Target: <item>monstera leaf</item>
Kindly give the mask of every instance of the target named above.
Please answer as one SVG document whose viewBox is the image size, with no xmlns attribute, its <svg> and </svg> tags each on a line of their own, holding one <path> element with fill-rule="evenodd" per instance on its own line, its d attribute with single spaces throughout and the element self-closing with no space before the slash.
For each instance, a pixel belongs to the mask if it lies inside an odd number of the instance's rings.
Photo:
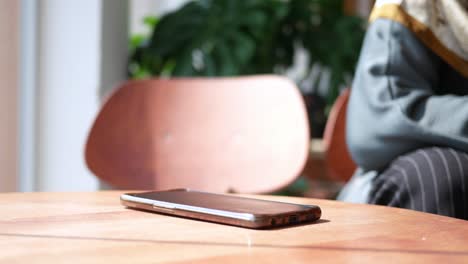
<svg viewBox="0 0 468 264">
<path fill-rule="evenodd" d="M 277 25 L 285 15 L 287 11 L 287 5 L 281 2 L 266 0 L 235 1 L 231 0 L 205 0 L 190 2 L 178 10 L 164 16 L 157 24 L 149 41 L 136 48 L 131 59 L 134 72 L 142 68 L 151 75 L 161 75 L 161 73 L 172 76 L 223 76 L 256 73 L 258 68 L 250 64 L 254 57 L 264 58 L 269 56 L 258 56 L 258 49 L 262 48 L 267 40 L 271 40 Z M 268 67 L 264 72 L 271 72 L 272 67 Z"/>
</svg>

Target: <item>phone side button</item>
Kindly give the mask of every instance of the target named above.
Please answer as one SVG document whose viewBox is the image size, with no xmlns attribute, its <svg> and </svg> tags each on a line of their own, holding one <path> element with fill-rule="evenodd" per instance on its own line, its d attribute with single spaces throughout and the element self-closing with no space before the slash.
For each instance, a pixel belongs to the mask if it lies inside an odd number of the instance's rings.
<svg viewBox="0 0 468 264">
<path fill-rule="evenodd" d="M 159 211 L 172 212 L 175 207 L 171 206 L 164 205 L 154 204 L 153 203 L 152 207 L 157 210 Z"/>
</svg>

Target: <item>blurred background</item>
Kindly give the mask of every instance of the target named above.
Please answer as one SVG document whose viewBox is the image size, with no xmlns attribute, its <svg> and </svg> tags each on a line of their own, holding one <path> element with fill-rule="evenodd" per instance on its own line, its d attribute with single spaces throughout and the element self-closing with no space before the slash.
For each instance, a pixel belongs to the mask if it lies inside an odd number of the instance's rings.
<svg viewBox="0 0 468 264">
<path fill-rule="evenodd" d="M 195 22 L 189 20 L 204 13 L 179 14 L 187 0 L 88 0 L 74 1 L 52 0 L 0 0 L 0 191 L 80 191 L 95 190 L 99 188 L 99 182 L 86 167 L 83 156 L 84 146 L 88 132 L 104 98 L 119 83 L 130 78 L 143 78 L 156 75 L 173 76 L 216 76 L 274 72 L 286 75 L 295 81 L 302 92 L 307 103 L 311 122 L 317 122 L 312 137 L 320 137 L 329 106 L 342 88 L 349 86 L 365 28 L 365 23 L 373 2 L 369 0 L 342 0 L 262 1 L 238 1 L 237 7 L 222 6 L 223 2 L 228 3 L 233 1 L 203 1 L 218 9 L 219 17 L 232 17 L 223 21 L 228 28 L 233 20 L 250 18 L 252 32 L 258 31 L 259 35 L 252 39 L 239 40 L 244 64 L 232 64 L 227 56 L 218 56 L 216 71 L 196 64 L 195 60 L 208 61 L 213 54 L 204 51 L 191 53 L 189 57 L 192 68 L 185 70 L 177 69 L 185 58 L 178 57 L 176 61 L 162 51 L 154 53 L 155 47 L 161 47 L 161 39 L 165 39 L 165 45 L 178 47 L 174 36 L 187 36 L 183 41 L 188 45 L 193 38 Z M 265 44 L 276 44 L 275 49 L 284 51 L 267 57 L 274 60 L 259 60 L 257 50 L 266 50 Z M 186 18 L 184 26 L 159 23 L 171 12 L 178 22 Z M 239 10 L 255 4 L 259 5 L 260 14 L 244 15 Z M 149 64 L 145 60 L 148 50 L 160 57 L 161 65 Z M 263 38 L 265 29 L 271 29 L 270 40 Z M 249 60 L 262 61 L 255 67 L 244 67 L 252 64 Z M 262 12 L 271 12 L 267 19 L 261 19 Z M 281 29 L 276 31 L 274 27 L 279 25 Z"/>
</svg>

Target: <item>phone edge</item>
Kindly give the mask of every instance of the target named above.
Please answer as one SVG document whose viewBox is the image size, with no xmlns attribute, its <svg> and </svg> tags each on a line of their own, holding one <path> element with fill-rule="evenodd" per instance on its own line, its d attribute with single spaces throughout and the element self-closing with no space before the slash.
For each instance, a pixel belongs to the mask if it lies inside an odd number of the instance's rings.
<svg viewBox="0 0 468 264">
<path fill-rule="evenodd" d="M 291 221 L 290 218 L 298 215 L 297 213 L 293 214 L 287 213 L 280 215 L 266 215 L 259 217 L 254 214 L 248 214 L 253 217 L 249 219 L 223 216 L 214 214 L 209 214 L 202 211 L 196 211 L 182 210 L 181 208 L 154 206 L 154 200 L 133 196 L 132 193 L 125 193 L 120 196 L 121 204 L 130 208 L 141 209 L 147 211 L 161 213 L 170 216 L 175 216 L 211 222 L 256 229 L 277 228 L 317 221 L 321 218 L 321 207 L 314 205 L 310 205 L 309 210 L 301 212 L 303 214 L 307 214 L 307 216 L 313 215 L 314 217 L 306 220 L 296 221 Z M 276 219 L 283 219 L 279 225 L 272 224 Z"/>
</svg>

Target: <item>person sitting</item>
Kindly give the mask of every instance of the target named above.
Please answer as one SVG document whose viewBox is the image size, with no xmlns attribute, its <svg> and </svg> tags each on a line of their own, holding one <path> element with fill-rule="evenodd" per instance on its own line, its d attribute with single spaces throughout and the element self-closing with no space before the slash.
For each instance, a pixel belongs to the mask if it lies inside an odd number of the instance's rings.
<svg viewBox="0 0 468 264">
<path fill-rule="evenodd" d="M 370 18 L 370 24 L 365 38 L 352 87 L 347 113 L 347 142 L 350 153 L 359 168 L 338 196 L 338 200 L 393 206 L 460 218 L 468 220 L 468 0 L 377 0 Z"/>
</svg>

